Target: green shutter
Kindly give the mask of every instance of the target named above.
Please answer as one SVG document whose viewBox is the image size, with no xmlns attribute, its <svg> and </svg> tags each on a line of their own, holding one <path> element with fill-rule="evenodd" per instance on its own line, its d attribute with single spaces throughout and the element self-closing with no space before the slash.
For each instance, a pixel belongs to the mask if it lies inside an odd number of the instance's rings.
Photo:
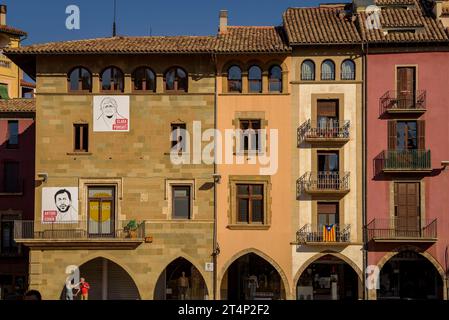
<svg viewBox="0 0 449 320">
<path fill-rule="evenodd" d="M 0 85 L 0 99 L 9 99 L 8 90 L 8 89 L 7 85 L 1 84 Z"/>
</svg>

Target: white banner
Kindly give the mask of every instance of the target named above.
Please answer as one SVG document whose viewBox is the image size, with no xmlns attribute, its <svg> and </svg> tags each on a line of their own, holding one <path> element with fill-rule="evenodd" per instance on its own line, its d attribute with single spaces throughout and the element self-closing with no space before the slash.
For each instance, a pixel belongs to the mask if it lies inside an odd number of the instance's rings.
<svg viewBox="0 0 449 320">
<path fill-rule="evenodd" d="M 42 223 L 57 223 L 78 222 L 79 218 L 78 211 L 78 188 L 74 187 L 53 187 L 49 188 L 43 188 L 42 193 Z"/>
<path fill-rule="evenodd" d="M 129 117 L 129 109 L 130 101 L 129 96 L 95 96 L 93 102 L 93 132 L 129 132 Z"/>
</svg>

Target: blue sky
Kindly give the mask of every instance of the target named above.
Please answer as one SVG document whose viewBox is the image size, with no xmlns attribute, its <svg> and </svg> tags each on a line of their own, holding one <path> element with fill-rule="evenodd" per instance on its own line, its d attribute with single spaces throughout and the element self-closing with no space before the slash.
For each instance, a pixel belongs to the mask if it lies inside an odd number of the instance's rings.
<svg viewBox="0 0 449 320">
<path fill-rule="evenodd" d="M 117 0 L 117 15 L 118 35 L 149 35 L 151 30 L 151 35 L 208 35 L 216 33 L 218 24 L 218 13 L 220 9 L 229 9 L 229 25 L 281 25 L 283 11 L 289 7 L 313 6 L 325 2 L 343 2 L 345 1 L 320 0 Z M 1 3 L 8 5 L 7 24 L 29 32 L 29 34 L 23 45 L 35 43 L 110 36 L 112 32 L 113 0 L 0 0 Z M 67 6 L 72 4 L 76 5 L 80 8 L 81 20 L 80 30 L 67 30 L 64 25 L 67 15 L 65 11 Z"/>
</svg>

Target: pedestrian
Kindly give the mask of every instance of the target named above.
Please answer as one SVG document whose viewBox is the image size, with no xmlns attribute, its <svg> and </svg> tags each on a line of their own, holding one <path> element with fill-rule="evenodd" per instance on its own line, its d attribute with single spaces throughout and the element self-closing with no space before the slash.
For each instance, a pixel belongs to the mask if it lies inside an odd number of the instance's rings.
<svg viewBox="0 0 449 320">
<path fill-rule="evenodd" d="M 81 278 L 80 281 L 78 290 L 76 294 L 77 296 L 80 291 L 81 291 L 81 300 L 88 300 L 88 292 L 90 288 L 90 285 L 86 282 L 84 278 Z"/>
</svg>

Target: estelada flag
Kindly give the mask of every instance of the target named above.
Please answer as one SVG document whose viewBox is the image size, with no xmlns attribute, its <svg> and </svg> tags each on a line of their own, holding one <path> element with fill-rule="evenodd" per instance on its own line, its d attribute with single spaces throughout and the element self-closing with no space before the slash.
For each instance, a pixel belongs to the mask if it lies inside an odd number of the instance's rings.
<svg viewBox="0 0 449 320">
<path fill-rule="evenodd" d="M 336 236 L 335 225 L 331 224 L 333 225 L 324 225 L 323 228 L 323 241 L 326 242 L 335 242 L 336 240 Z"/>
</svg>

